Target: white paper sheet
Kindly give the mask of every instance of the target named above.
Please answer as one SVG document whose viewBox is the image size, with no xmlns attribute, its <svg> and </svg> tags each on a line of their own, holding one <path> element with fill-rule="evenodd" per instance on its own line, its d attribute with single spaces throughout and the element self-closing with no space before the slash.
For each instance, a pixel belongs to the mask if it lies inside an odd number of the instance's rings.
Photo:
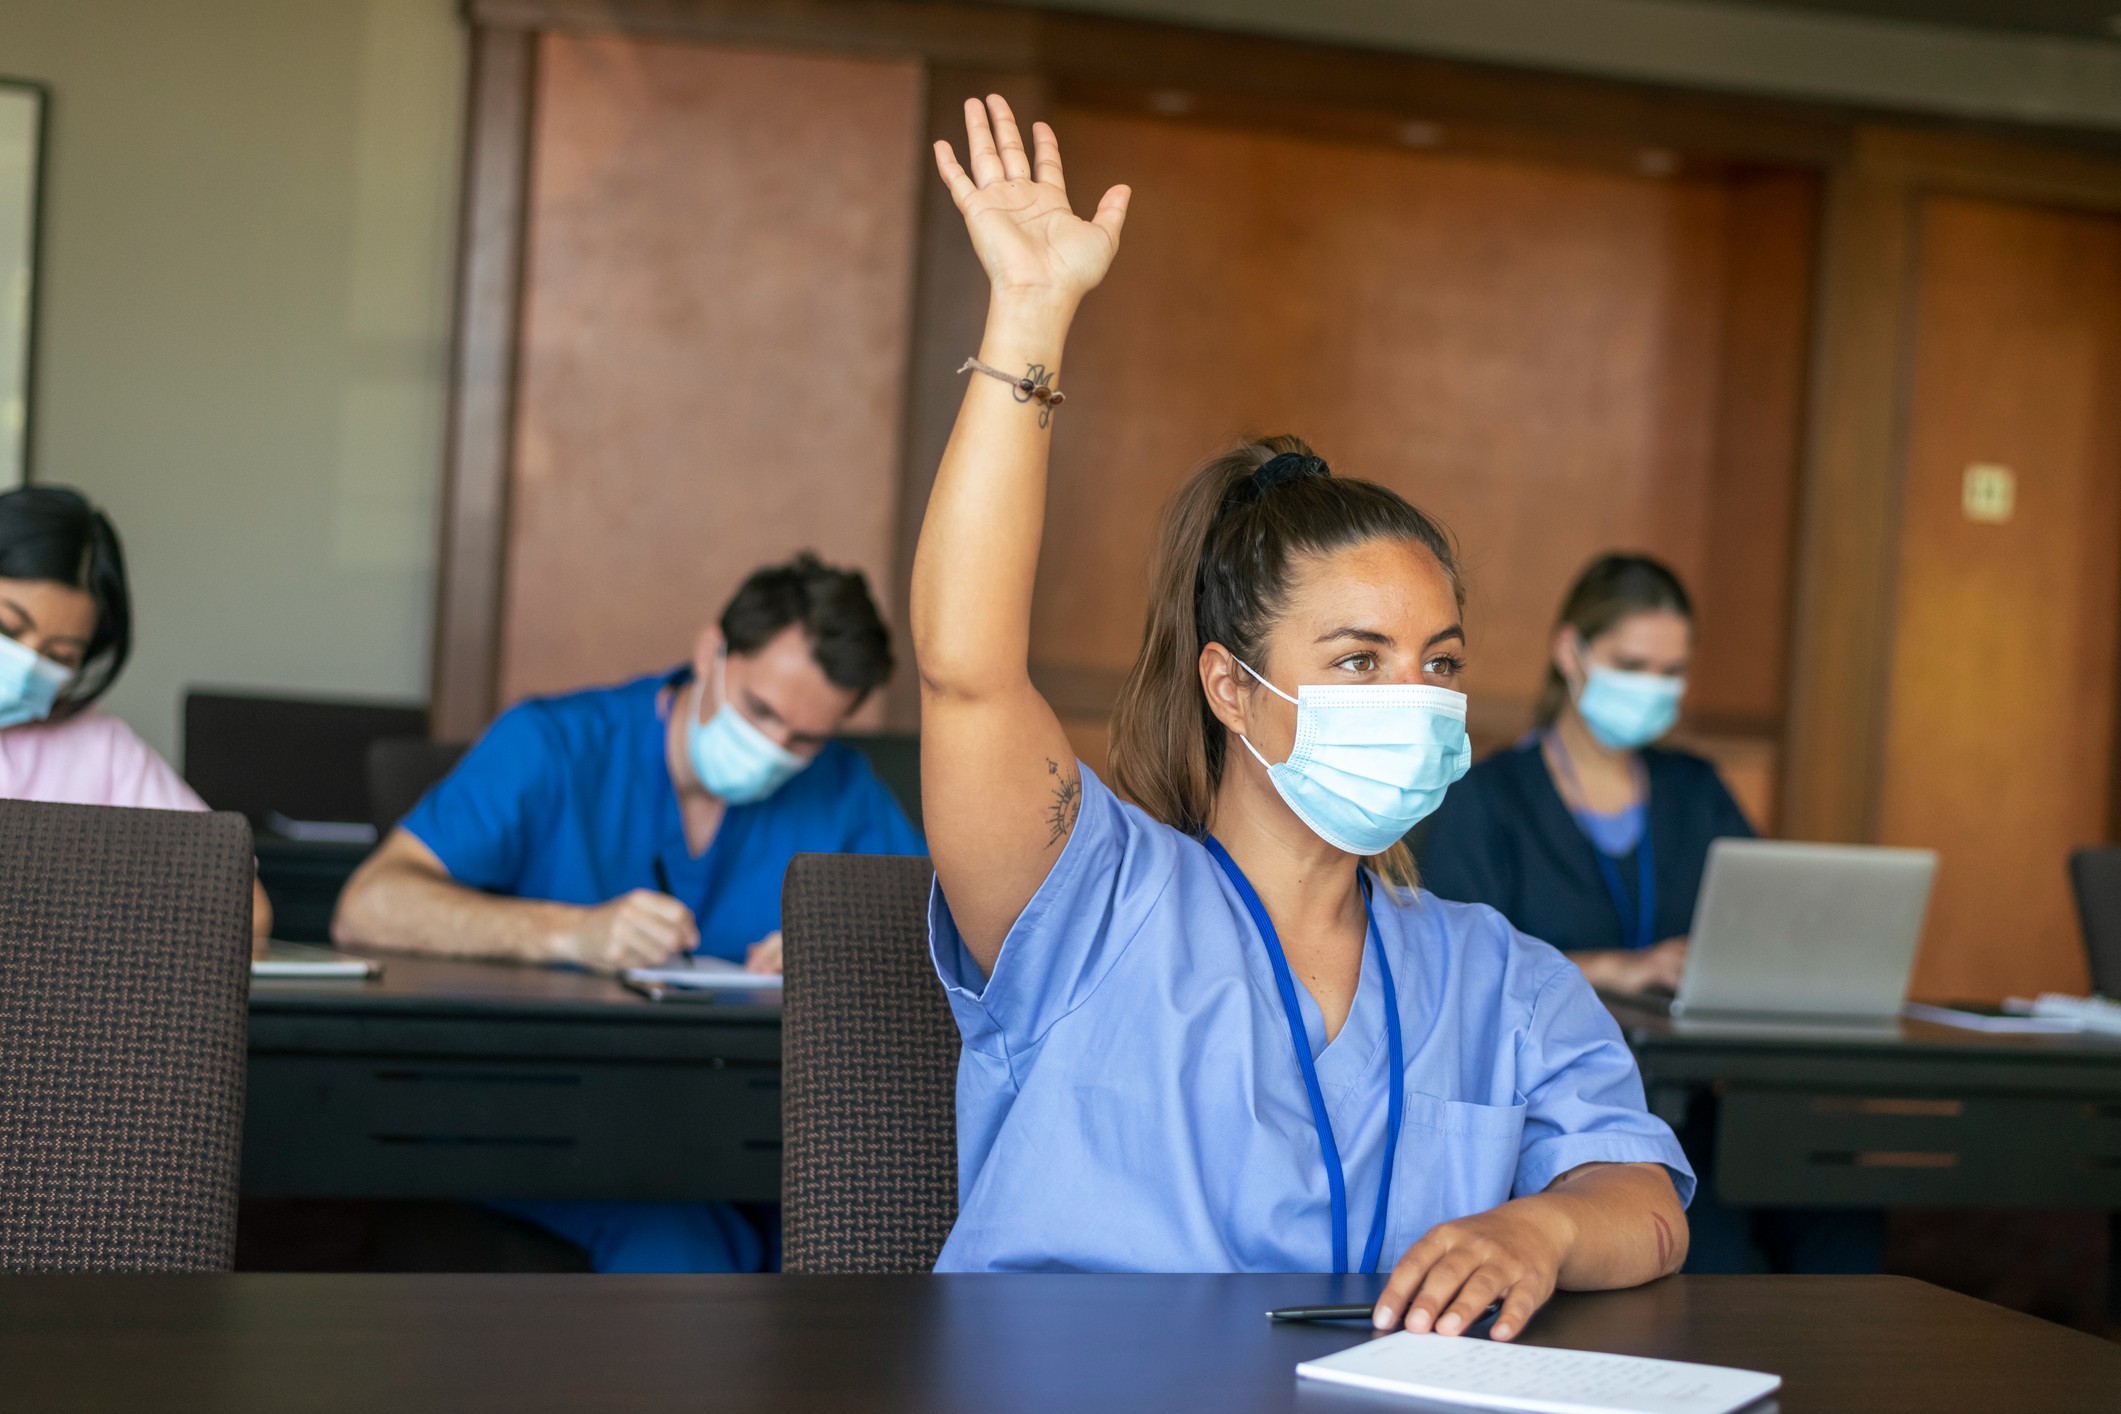
<svg viewBox="0 0 2121 1414">
<path fill-rule="evenodd" d="M 693 990 L 740 990 L 779 989 L 783 983 L 780 975 L 749 972 L 739 965 L 723 959 L 705 956 L 696 957 L 658 967 L 629 969 L 625 975 L 627 980 L 640 983 L 659 983 L 665 986 Z"/>
<path fill-rule="evenodd" d="M 1399 1332 L 1296 1367 L 1300 1376 L 1477 1409 L 1516 1411 L 1526 1414 L 1730 1414 L 1770 1394 L 1782 1384 L 1779 1376 L 1738 1369 L 1597 1353 Z"/>
</svg>

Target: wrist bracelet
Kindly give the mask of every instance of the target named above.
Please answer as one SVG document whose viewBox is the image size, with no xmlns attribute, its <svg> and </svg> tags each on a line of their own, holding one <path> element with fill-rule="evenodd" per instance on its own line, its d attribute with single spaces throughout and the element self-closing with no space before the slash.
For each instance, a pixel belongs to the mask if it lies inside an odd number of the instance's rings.
<svg viewBox="0 0 2121 1414">
<path fill-rule="evenodd" d="M 967 359 L 956 372 L 961 375 L 970 372 L 978 372 L 1010 384 L 1017 403 L 1035 402 L 1039 404 L 1039 424 L 1042 428 L 1048 425 L 1052 411 L 1065 403 L 1065 394 L 1049 385 L 1053 376 L 1044 364 L 1031 364 L 1025 376 L 1015 377 L 981 361 L 975 356 Z"/>
</svg>

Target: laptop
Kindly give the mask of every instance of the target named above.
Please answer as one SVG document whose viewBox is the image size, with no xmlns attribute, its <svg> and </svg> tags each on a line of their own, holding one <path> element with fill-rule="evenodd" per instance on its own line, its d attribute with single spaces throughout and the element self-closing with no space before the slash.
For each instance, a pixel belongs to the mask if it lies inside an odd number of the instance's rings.
<svg viewBox="0 0 2121 1414">
<path fill-rule="evenodd" d="M 1712 844 L 1693 919 L 1687 963 L 1676 994 L 1625 995 L 1619 999 L 1684 1018 L 1738 1018 L 1892 1024 L 1903 1006 L 1938 861 L 1930 850 L 1721 838 Z"/>
</svg>

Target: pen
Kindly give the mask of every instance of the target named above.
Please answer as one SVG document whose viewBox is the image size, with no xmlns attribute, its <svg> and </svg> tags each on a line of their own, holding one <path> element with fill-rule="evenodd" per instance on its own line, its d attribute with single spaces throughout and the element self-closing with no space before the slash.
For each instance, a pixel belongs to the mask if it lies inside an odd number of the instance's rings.
<svg viewBox="0 0 2121 1414">
<path fill-rule="evenodd" d="M 1278 1322 L 1310 1322 L 1358 1320 L 1370 1321 L 1376 1307 L 1374 1303 L 1358 1304 L 1295 1306 L 1270 1310 L 1266 1314 L 1270 1320 Z M 1470 1334 L 1479 1326 L 1493 1318 L 1499 1311 L 1501 1302 L 1492 1302 L 1467 1328 L 1465 1333 Z"/>
<path fill-rule="evenodd" d="M 658 891 L 666 895 L 674 896 L 670 878 L 667 869 L 659 854 L 653 858 L 654 880 Z"/>
<path fill-rule="evenodd" d="M 1278 1322 L 1357 1320 L 1370 1321 L 1375 1309 L 1375 1303 L 1361 1304 L 1295 1306 L 1271 1310 L 1266 1313 L 1269 1319 Z"/>
</svg>

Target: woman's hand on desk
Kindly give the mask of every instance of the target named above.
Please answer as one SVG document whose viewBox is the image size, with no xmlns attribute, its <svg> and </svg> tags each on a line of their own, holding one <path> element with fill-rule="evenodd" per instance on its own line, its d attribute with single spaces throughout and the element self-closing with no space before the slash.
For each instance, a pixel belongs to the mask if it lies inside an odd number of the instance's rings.
<svg viewBox="0 0 2121 1414">
<path fill-rule="evenodd" d="M 1490 1333 L 1496 1340 L 1512 1338 L 1553 1293 L 1573 1236 L 1561 1213 L 1522 1200 L 1435 1227 L 1408 1250 L 1395 1267 L 1375 1311 L 1374 1322 L 1378 1329 L 1457 1335 L 1477 1320 L 1492 1301 L 1504 1301 Z"/>
<path fill-rule="evenodd" d="M 1659 988 L 1676 992 L 1683 975 L 1688 953 L 1688 939 L 1679 936 L 1641 950 L 1621 949 L 1586 950 L 1568 954 L 1595 988 L 1610 992 L 1641 992 Z"/>
<path fill-rule="evenodd" d="M 1559 1286 L 1583 1291 L 1633 1286 L 1676 1271 L 1685 1259 L 1688 1243 L 1686 1218 L 1669 1175 L 1659 1164 L 1592 1162 L 1563 1173 L 1543 1191 L 1434 1228 L 1410 1248 L 1395 1267 L 1373 1315 L 1376 1328 L 1460 1335 L 1495 1301 L 1502 1303 L 1489 1334 L 1496 1340 L 1512 1340 Z"/>
<path fill-rule="evenodd" d="M 652 967 L 693 950 L 699 937 L 692 911 L 682 902 L 666 894 L 640 888 L 597 907 L 580 909 L 578 925 L 562 930 L 555 939 L 556 958 L 596 970 L 617 973 L 636 967 Z"/>
</svg>

